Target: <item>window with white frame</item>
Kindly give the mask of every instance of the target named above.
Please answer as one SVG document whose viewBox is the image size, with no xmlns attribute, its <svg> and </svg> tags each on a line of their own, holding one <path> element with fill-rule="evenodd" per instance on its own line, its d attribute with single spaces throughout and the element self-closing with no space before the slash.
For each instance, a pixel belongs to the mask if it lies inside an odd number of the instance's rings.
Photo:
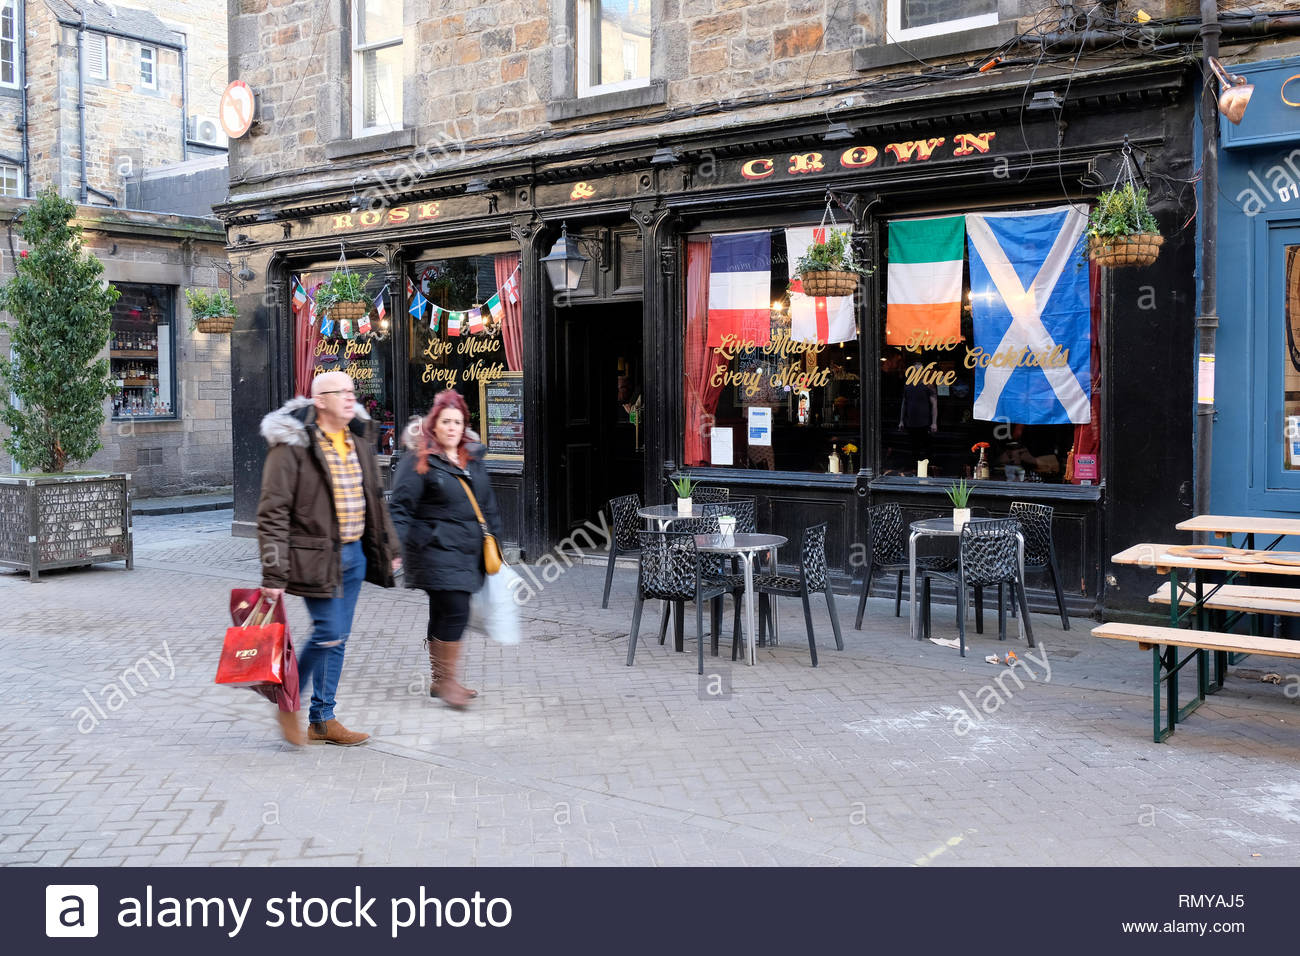
<svg viewBox="0 0 1300 956">
<path fill-rule="evenodd" d="M 901 42 L 995 25 L 998 21 L 998 0 L 887 0 L 887 42 Z"/>
<path fill-rule="evenodd" d="M 140 50 L 140 82 L 142 87 L 148 89 L 157 89 L 157 52 L 154 47 L 142 46 Z"/>
<path fill-rule="evenodd" d="M 577 0 L 575 50 L 577 89 L 578 96 L 587 96 L 648 85 L 650 80 L 652 25 L 651 0 Z"/>
<path fill-rule="evenodd" d="M 11 197 L 22 197 L 24 193 L 22 171 L 21 167 L 11 164 L 0 164 L 0 196 Z"/>
<path fill-rule="evenodd" d="M 84 36 L 84 67 L 87 78 L 104 80 L 108 78 L 107 41 L 106 35 L 88 32 Z"/>
<path fill-rule="evenodd" d="M 402 51 L 403 17 L 402 0 L 354 0 L 352 32 L 353 137 L 399 129 L 402 125 L 403 56 Z"/>
<path fill-rule="evenodd" d="M 19 47 L 17 39 L 17 19 L 16 0 L 1 0 L 0 5 L 0 86 L 16 88 L 19 86 Z"/>
</svg>

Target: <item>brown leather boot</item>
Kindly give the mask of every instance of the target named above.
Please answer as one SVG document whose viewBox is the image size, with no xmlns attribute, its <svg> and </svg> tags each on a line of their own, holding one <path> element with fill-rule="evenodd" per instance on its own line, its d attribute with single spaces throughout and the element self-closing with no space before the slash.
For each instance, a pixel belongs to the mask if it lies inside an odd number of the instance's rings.
<svg viewBox="0 0 1300 956">
<path fill-rule="evenodd" d="M 325 743 L 343 746 L 353 746 L 363 743 L 369 739 L 370 735 L 363 733 L 348 730 L 335 719 L 331 719 L 324 722 L 310 723 L 308 730 L 308 740 L 313 743 Z"/>
<path fill-rule="evenodd" d="M 277 717 L 280 728 L 285 740 L 293 746 L 305 746 L 307 742 L 307 736 L 302 725 L 299 712 L 288 712 L 279 710 L 277 706 Z"/>
<path fill-rule="evenodd" d="M 426 639 L 424 643 L 429 655 L 431 676 L 429 696 L 436 698 L 440 696 L 438 691 L 439 681 L 439 663 L 438 654 L 434 646 L 436 640 Z M 479 696 L 477 691 L 460 685 L 472 700 Z M 452 678 L 457 677 L 453 671 Z"/>
<path fill-rule="evenodd" d="M 430 641 L 434 675 L 430 690 L 431 696 L 441 697 L 450 707 L 464 708 L 475 695 L 456 680 L 458 662 L 461 651 L 461 642 L 447 642 L 435 639 Z"/>
</svg>

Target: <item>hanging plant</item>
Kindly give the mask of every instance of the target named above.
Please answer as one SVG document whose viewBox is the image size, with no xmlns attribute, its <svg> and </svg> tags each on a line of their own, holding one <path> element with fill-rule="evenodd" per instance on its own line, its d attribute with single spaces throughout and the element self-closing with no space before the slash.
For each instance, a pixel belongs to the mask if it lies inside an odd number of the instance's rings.
<svg viewBox="0 0 1300 956">
<path fill-rule="evenodd" d="M 229 333 L 233 330 L 234 322 L 237 317 L 237 311 L 230 293 L 224 290 L 185 289 L 185 295 L 191 314 L 190 329 L 206 333 Z"/>
<path fill-rule="evenodd" d="M 366 286 L 374 277 L 373 273 L 366 274 L 364 278 L 357 274 L 351 272 L 345 267 L 333 272 L 316 291 L 315 298 L 317 313 L 338 321 L 354 321 L 360 319 L 369 311 L 370 301 L 366 293 Z"/>
<path fill-rule="evenodd" d="M 848 296 L 855 294 L 860 276 L 870 274 L 870 270 L 856 261 L 848 235 L 831 225 L 826 242 L 814 242 L 795 264 L 794 273 L 801 280 L 804 294 L 814 297 Z"/>
<path fill-rule="evenodd" d="M 1100 265 L 1114 268 L 1151 265 L 1157 258 L 1163 241 L 1158 224 L 1147 203 L 1148 192 L 1146 188 L 1139 188 L 1131 180 L 1099 195 L 1089 217 L 1088 236 L 1090 257 Z"/>
</svg>

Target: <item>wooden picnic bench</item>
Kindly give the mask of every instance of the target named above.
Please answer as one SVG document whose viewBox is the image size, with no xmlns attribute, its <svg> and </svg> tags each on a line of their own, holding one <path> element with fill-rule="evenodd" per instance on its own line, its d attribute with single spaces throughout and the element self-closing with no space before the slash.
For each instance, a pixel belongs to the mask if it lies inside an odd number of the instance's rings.
<svg viewBox="0 0 1300 956">
<path fill-rule="evenodd" d="M 1271 587 L 1244 585 L 1218 585 L 1201 603 L 1205 609 L 1213 611 L 1290 616 L 1300 616 L 1300 588 Z M 1164 582 L 1148 599 L 1149 603 L 1169 606 L 1171 602 L 1172 582 Z M 1197 601 L 1195 593 L 1185 585 L 1179 588 L 1180 607 L 1194 607 Z"/>
<path fill-rule="evenodd" d="M 1140 650 L 1151 650 L 1153 655 L 1153 738 L 1157 743 L 1166 740 L 1174 731 L 1176 724 L 1186 718 L 1204 702 L 1209 686 L 1206 652 L 1229 654 L 1261 654 L 1274 657 L 1300 659 L 1300 642 L 1278 638 L 1148 625 L 1111 622 L 1092 628 L 1093 637 L 1135 642 Z M 1196 659 L 1198 675 L 1196 698 L 1180 709 L 1178 703 L 1178 675 L 1183 666 Z M 1166 689 L 1168 725 L 1161 722 L 1161 683 Z M 1180 660 L 1178 654 L 1179 647 L 1193 651 Z"/>
</svg>

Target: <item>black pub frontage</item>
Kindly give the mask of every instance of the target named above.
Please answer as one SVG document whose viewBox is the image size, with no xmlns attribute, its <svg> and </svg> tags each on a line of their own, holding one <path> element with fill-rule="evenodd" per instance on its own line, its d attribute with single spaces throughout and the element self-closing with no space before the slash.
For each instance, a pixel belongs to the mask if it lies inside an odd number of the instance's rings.
<svg viewBox="0 0 1300 956">
<path fill-rule="evenodd" d="M 860 576 L 870 506 L 899 501 L 907 520 L 950 512 L 946 490 L 959 476 L 976 480 L 972 504 L 996 516 L 1016 500 L 1050 504 L 1064 589 L 1072 614 L 1145 605 L 1141 569 L 1110 568 L 1107 556 L 1139 540 L 1162 540 L 1188 511 L 1192 475 L 1195 200 L 1192 138 L 1195 70 L 1179 63 L 1109 68 L 1035 86 L 992 76 L 829 115 L 810 105 L 739 126 L 638 125 L 623 138 L 579 134 L 540 145 L 525 159 L 488 151 L 439 156 L 414 177 L 377 160 L 367 187 L 285 191 L 244 199 L 237 188 L 223 209 L 231 252 L 259 277 L 242 292 L 232 351 L 236 534 L 253 534 L 264 449 L 259 422 L 323 369 L 348 369 L 379 432 L 381 455 L 396 451 L 402 425 L 448 385 L 461 391 L 482 436 L 511 543 L 534 561 L 597 517 L 613 496 L 635 492 L 649 503 L 673 500 L 667 478 L 683 473 L 757 499 L 759 526 L 797 541 L 803 527 L 826 520 L 837 588 Z M 1140 269 L 1088 269 L 1070 279 L 1084 310 L 1071 341 L 1055 341 L 1043 328 L 1061 268 L 1045 279 L 1071 214 L 1116 180 L 1126 145 L 1166 239 L 1157 263 Z M 860 260 L 872 269 L 853 298 L 815 300 L 790 293 L 791 265 L 820 229 L 848 229 Z M 375 307 L 357 327 L 325 329 L 303 295 L 343 266 L 364 276 Z M 588 260 L 576 290 L 554 290 L 541 263 L 562 236 Z M 984 328 L 981 305 L 997 294 L 1027 338 Z M 938 335 L 925 322 L 943 305 L 955 324 Z M 1030 579 L 1039 608 L 1055 607 L 1049 583 Z M 1039 90 L 1059 93 L 1054 108 L 1026 108 Z M 1038 264 L 1011 250 L 1041 248 Z"/>
</svg>

